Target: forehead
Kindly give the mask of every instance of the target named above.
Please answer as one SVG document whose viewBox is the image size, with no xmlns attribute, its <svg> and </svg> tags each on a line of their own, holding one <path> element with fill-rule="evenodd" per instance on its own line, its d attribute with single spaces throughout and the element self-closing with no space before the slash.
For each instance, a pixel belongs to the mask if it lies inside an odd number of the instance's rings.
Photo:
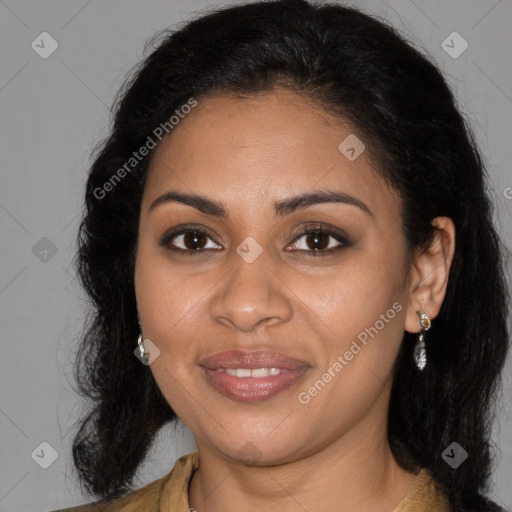
<svg viewBox="0 0 512 512">
<path fill-rule="evenodd" d="M 373 167 L 365 150 L 354 160 L 349 160 L 338 147 L 349 137 L 365 138 L 355 135 L 348 124 L 331 116 L 312 102 L 290 91 L 277 90 L 248 98 L 221 96 L 204 99 L 187 115 L 161 144 L 154 155 L 146 183 L 144 204 L 148 204 L 168 189 L 197 193 L 220 200 L 234 210 L 265 208 L 271 202 L 320 188 L 336 189 L 360 198 L 377 208 L 388 209 L 397 205 L 396 197 Z M 364 144 L 367 149 L 371 141 L 364 140 Z"/>
</svg>

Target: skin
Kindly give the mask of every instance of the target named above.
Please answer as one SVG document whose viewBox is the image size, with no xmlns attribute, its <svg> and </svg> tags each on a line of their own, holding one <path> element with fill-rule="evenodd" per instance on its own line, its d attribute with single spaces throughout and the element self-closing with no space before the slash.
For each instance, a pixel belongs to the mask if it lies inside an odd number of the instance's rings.
<svg viewBox="0 0 512 512">
<path fill-rule="evenodd" d="M 367 150 L 350 162 L 337 148 L 353 129 L 297 94 L 279 89 L 247 99 L 221 96 L 202 99 L 155 152 L 142 199 L 135 273 L 136 296 L 143 335 L 158 346 L 162 354 L 149 366 L 168 403 L 195 435 L 201 464 L 189 483 L 189 503 L 200 512 L 245 510 L 256 511 L 268 506 L 281 511 L 340 509 L 355 511 L 392 511 L 405 496 L 417 476 L 399 467 L 387 442 L 386 425 L 393 366 L 404 331 L 420 332 L 418 311 L 425 312 L 435 321 L 445 294 L 455 235 L 451 219 L 435 218 L 438 231 L 432 247 L 422 253 L 409 250 L 402 230 L 400 201 L 371 164 Z M 308 362 L 310 370 L 298 383 L 269 399 L 254 403 L 239 403 L 219 394 L 208 382 L 198 362 L 207 355 L 234 348 L 276 350 Z M 372 326 L 396 302 L 403 307 L 307 405 L 298 402 L 298 393 L 308 390 L 366 328 Z M 361 200 L 371 211 L 371 215 L 349 203 L 322 203 L 278 217 L 274 215 L 273 203 L 288 197 L 321 189 L 337 190 Z M 304 228 L 320 224 L 346 232 L 351 243 L 332 255 L 314 256 L 315 242 L 299 234 Z M 222 203 L 230 216 L 222 219 L 177 202 L 166 202 L 149 211 L 152 202 L 169 190 L 201 195 Z M 208 235 L 199 242 L 207 250 L 202 254 L 195 253 L 179 234 L 164 248 L 158 244 L 170 227 L 198 224 Z M 256 260 L 248 264 L 235 250 L 250 235 L 264 250 Z M 328 249 L 340 245 L 336 239 L 324 234 L 320 240 Z M 254 465 L 243 462 L 248 450 L 258 454 Z M 190 255 L 170 251 L 171 246 L 189 249 Z M 358 134 L 368 148 L 371 143 Z"/>
</svg>

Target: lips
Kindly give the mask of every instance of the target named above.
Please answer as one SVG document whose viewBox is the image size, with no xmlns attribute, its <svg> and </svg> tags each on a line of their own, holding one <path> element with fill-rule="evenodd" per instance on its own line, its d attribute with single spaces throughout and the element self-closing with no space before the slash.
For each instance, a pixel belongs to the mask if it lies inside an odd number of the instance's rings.
<svg viewBox="0 0 512 512">
<path fill-rule="evenodd" d="M 310 368 L 307 362 L 276 352 L 267 350 L 251 351 L 232 350 L 211 355 L 201 360 L 199 364 L 203 370 L 208 382 L 220 393 L 232 400 L 246 402 L 253 402 L 267 399 L 290 387 L 303 377 Z"/>
<path fill-rule="evenodd" d="M 221 368 L 239 368 L 243 369 L 276 368 L 288 370 L 295 370 L 299 368 L 309 366 L 306 362 L 277 352 L 267 350 L 251 351 L 232 350 L 214 354 L 205 358 L 198 363 L 202 366 L 214 370 Z"/>
</svg>

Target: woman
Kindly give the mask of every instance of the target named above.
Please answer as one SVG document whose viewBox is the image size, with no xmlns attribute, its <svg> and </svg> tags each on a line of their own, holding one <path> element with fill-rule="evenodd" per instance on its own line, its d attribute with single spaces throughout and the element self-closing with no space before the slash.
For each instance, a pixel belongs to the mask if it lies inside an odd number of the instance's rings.
<svg viewBox="0 0 512 512">
<path fill-rule="evenodd" d="M 79 236 L 78 270 L 83 284 L 95 304 L 95 315 L 85 334 L 76 367 L 81 391 L 96 403 L 74 440 L 73 455 L 83 486 L 101 501 L 71 510 L 146 511 L 288 510 L 413 511 L 500 511 L 486 496 L 491 464 L 489 438 L 496 387 L 508 347 L 507 299 L 501 246 L 493 226 L 485 184 L 485 170 L 471 131 L 454 105 L 453 96 L 437 68 L 386 25 L 352 8 L 325 4 L 315 6 L 303 0 L 281 0 L 226 8 L 198 19 L 161 40 L 156 50 L 144 60 L 118 101 L 113 129 L 92 166 L 87 186 L 86 209 Z M 195 435 L 198 451 L 181 458 L 166 476 L 134 492 L 131 482 L 161 426 L 180 417 Z"/>
</svg>

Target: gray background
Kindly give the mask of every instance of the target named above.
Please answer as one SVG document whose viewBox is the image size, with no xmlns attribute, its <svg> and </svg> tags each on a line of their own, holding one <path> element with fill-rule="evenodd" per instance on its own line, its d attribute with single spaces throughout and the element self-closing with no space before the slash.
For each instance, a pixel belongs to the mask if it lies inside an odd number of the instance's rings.
<svg viewBox="0 0 512 512">
<path fill-rule="evenodd" d="M 156 30 L 185 21 L 211 7 L 206 0 L 125 1 L 28 1 L 0 0 L 0 161 L 1 165 L 0 220 L 2 251 L 0 270 L 0 306 L 2 343 L 0 357 L 0 512 L 45 511 L 92 501 L 80 493 L 70 454 L 73 430 L 81 412 L 81 400 L 73 393 L 71 367 L 87 306 L 71 265 L 90 153 L 94 145 L 108 133 L 110 104 L 125 75 L 141 59 L 144 43 Z M 456 92 L 461 107 L 473 125 L 488 166 L 499 228 L 508 246 L 512 247 L 512 178 L 511 170 L 512 56 L 512 3 L 508 0 L 453 0 L 449 1 L 391 0 L 357 2 L 358 7 L 386 18 L 435 59 Z M 511 364 L 509 358 L 494 438 L 501 454 L 494 477 L 493 495 L 500 504 L 512 509 L 512 401 Z M 193 439 L 186 426 L 164 429 L 135 483 L 138 488 L 168 472 L 179 455 L 195 450 Z M 45 30 L 58 42 L 58 49 L 46 59 L 41 58 L 30 45 Z M 440 45 L 455 30 L 470 44 L 459 58 L 451 58 Z M 47 441 L 59 455 L 46 470 L 35 461 L 49 461 L 50 450 L 39 444 Z"/>
</svg>

